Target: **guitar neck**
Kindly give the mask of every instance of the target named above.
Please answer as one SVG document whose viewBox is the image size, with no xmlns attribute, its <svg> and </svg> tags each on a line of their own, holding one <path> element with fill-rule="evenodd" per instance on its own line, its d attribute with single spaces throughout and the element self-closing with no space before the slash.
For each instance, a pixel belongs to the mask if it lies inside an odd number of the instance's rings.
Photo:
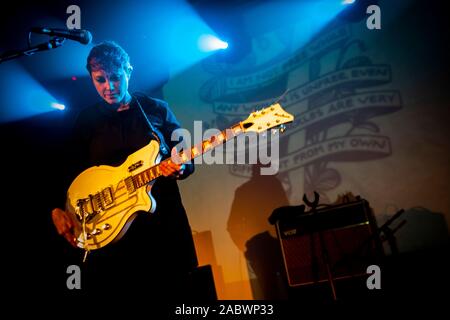
<svg viewBox="0 0 450 320">
<path fill-rule="evenodd" d="M 224 130 L 217 134 L 191 147 L 190 150 L 184 150 L 176 154 L 176 155 L 181 163 L 187 163 L 199 156 L 230 140 L 244 132 L 244 128 L 241 121 L 233 126 Z M 136 189 L 144 186 L 162 175 L 160 165 L 165 162 L 173 161 L 172 158 L 167 158 L 160 163 L 126 179 L 126 183 L 131 183 Z"/>
<path fill-rule="evenodd" d="M 275 103 L 259 111 L 253 111 L 246 120 L 242 121 L 195 145 L 188 150 L 184 150 L 163 161 L 159 164 L 147 169 L 140 173 L 125 179 L 128 188 L 138 188 L 146 185 L 163 174 L 160 168 L 160 164 L 165 162 L 172 161 L 173 158 L 178 158 L 178 163 L 186 163 L 199 156 L 205 153 L 243 133 L 251 131 L 258 133 L 263 132 L 274 127 L 282 126 L 286 123 L 292 122 L 295 117 L 283 110 L 279 103 Z"/>
</svg>

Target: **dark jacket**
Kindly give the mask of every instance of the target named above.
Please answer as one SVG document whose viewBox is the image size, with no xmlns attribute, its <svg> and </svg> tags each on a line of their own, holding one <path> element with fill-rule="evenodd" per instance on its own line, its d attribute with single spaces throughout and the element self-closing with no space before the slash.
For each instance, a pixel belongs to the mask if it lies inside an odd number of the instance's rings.
<svg viewBox="0 0 450 320">
<path fill-rule="evenodd" d="M 152 188 L 152 194 L 158 204 L 155 214 L 139 212 L 127 232 L 119 241 L 94 251 L 89 255 L 86 263 L 88 278 L 87 287 L 93 290 L 101 289 L 145 289 L 150 286 L 156 291 L 182 285 L 182 277 L 197 265 L 197 261 L 189 223 L 184 209 L 176 180 L 173 178 L 159 177 Z M 117 112 L 104 102 L 99 103 L 81 111 L 75 123 L 71 149 L 71 157 L 75 164 L 77 174 L 91 166 L 102 165 L 117 166 L 124 162 L 127 156 L 148 144 L 154 137 L 136 101 L 138 99 L 154 127 L 159 130 L 170 150 L 179 141 L 171 142 L 171 133 L 181 126 L 166 102 L 135 93 L 128 110 Z M 187 167 L 183 176 L 186 177 L 193 172 L 194 167 L 191 163 Z"/>
</svg>

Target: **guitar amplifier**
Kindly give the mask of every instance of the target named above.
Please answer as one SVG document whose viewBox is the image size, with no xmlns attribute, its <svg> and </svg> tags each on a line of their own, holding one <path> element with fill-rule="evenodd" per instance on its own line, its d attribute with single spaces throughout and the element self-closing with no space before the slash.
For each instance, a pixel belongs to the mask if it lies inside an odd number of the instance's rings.
<svg viewBox="0 0 450 320">
<path fill-rule="evenodd" d="M 324 259 L 324 249 L 328 254 L 328 259 L 333 279 L 340 279 L 365 275 L 369 265 L 378 263 L 383 251 L 380 239 L 377 233 L 376 221 L 366 199 L 352 202 L 319 208 L 315 212 L 309 211 L 287 216 L 277 221 L 277 231 L 280 242 L 289 285 L 292 287 L 328 281 L 327 269 Z"/>
</svg>

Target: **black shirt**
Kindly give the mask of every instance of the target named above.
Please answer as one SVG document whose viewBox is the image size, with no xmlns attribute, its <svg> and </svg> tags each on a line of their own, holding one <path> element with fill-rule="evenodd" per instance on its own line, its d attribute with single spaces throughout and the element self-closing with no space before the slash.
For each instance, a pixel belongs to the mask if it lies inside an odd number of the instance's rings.
<svg viewBox="0 0 450 320">
<path fill-rule="evenodd" d="M 156 201 L 157 207 L 154 213 L 139 212 L 125 235 L 117 242 L 91 252 L 88 256 L 86 265 L 89 276 L 87 287 L 93 290 L 115 290 L 119 288 L 144 290 L 149 287 L 156 291 L 182 284 L 181 277 L 197 265 L 195 251 L 189 224 L 176 181 L 174 178 L 159 177 L 153 185 L 152 194 Z M 99 165 L 118 166 L 126 160 L 127 156 L 148 144 L 151 140 L 155 139 L 136 101 L 137 98 L 155 128 L 159 130 L 170 150 L 179 141 L 171 142 L 172 131 L 180 127 L 179 123 L 166 102 L 143 95 L 134 94 L 129 109 L 118 112 L 104 101 L 81 111 L 74 126 L 72 156 L 75 160 L 78 173 L 92 166 Z M 192 173 L 194 168 L 192 164 L 186 167 L 184 178 Z"/>
</svg>

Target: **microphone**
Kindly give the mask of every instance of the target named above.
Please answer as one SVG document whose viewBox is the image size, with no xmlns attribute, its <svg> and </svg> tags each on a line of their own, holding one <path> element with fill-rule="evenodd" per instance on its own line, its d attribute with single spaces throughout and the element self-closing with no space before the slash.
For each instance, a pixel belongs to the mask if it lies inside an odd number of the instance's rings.
<svg viewBox="0 0 450 320">
<path fill-rule="evenodd" d="M 61 37 L 77 41 L 83 44 L 89 44 L 92 40 L 92 36 L 90 32 L 86 30 L 76 29 L 71 30 L 67 29 L 59 29 L 40 27 L 31 27 L 31 32 L 45 35 Z"/>
</svg>

